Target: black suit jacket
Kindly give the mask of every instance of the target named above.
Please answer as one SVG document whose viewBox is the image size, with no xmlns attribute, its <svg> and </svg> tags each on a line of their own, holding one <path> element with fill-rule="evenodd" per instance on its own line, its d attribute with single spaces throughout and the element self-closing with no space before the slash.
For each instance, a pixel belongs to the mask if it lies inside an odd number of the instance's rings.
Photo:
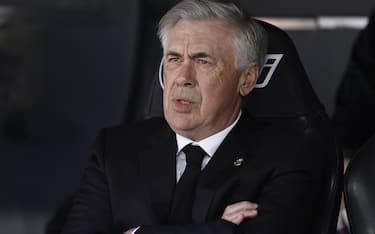
<svg viewBox="0 0 375 234">
<path fill-rule="evenodd" d="M 141 226 L 137 233 L 174 234 L 202 233 L 206 234 L 223 233 L 257 233 L 294 234 L 309 233 L 313 228 L 319 208 L 323 181 L 326 177 L 324 170 L 324 159 L 319 154 L 319 145 L 306 147 L 305 137 L 286 126 L 277 126 L 257 122 L 244 112 L 242 117 L 225 139 L 207 166 L 202 172 L 197 187 L 194 204 L 192 208 L 193 221 L 191 225 L 179 226 L 166 223 L 176 181 L 176 143 L 175 134 L 162 118 L 147 120 L 131 126 L 122 126 L 104 130 L 99 134 L 93 149 L 93 155 L 85 171 L 70 214 L 63 233 L 122 233 L 131 228 Z M 245 200 L 253 201 L 259 205 L 257 218 L 246 220 L 238 226 L 222 220 L 220 218 L 226 206 L 232 203 Z M 235 163 L 239 158 L 242 164 Z"/>
</svg>

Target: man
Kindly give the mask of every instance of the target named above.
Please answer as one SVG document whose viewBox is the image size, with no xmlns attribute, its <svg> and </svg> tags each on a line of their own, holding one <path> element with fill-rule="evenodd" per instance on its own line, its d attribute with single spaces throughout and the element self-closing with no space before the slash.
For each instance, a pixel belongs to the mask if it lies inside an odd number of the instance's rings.
<svg viewBox="0 0 375 234">
<path fill-rule="evenodd" d="M 259 68 L 265 52 L 266 36 L 263 29 L 232 3 L 206 0 L 183 0 L 162 17 L 159 26 L 159 35 L 164 51 L 164 62 L 163 66 L 164 84 L 163 103 L 165 120 L 160 118 L 148 120 L 133 125 L 102 130 L 96 142 L 92 157 L 86 170 L 72 210 L 63 233 L 134 233 L 139 234 L 244 233 L 303 233 L 313 228 L 318 206 L 322 176 L 320 165 L 323 159 L 318 155 L 312 158 L 304 157 L 303 140 L 299 135 L 281 126 L 271 126 L 255 121 L 242 107 L 242 98 L 251 92 L 255 85 Z M 198 172 L 196 166 L 197 154 L 201 155 Z"/>
</svg>

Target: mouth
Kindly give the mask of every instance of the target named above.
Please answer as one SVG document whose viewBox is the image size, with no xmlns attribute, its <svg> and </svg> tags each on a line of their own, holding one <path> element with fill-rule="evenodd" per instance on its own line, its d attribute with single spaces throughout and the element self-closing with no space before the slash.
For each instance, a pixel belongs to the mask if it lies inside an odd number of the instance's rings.
<svg viewBox="0 0 375 234">
<path fill-rule="evenodd" d="M 181 104 L 186 105 L 192 104 L 194 103 L 190 101 L 185 99 L 176 99 L 175 101 Z"/>
<path fill-rule="evenodd" d="M 193 101 L 185 98 L 176 98 L 172 99 L 172 101 L 174 104 L 173 106 L 175 111 L 180 112 L 186 113 L 187 112 L 191 111 L 193 107 L 194 103 Z"/>
</svg>

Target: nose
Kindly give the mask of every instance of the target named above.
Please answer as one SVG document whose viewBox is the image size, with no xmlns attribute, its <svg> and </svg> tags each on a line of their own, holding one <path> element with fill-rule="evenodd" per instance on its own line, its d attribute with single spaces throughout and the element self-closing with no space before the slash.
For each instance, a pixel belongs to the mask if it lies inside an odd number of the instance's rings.
<svg viewBox="0 0 375 234">
<path fill-rule="evenodd" d="M 179 86 L 190 87 L 194 87 L 196 83 L 195 74 L 195 72 L 193 64 L 191 61 L 184 61 L 181 65 L 179 69 L 178 74 L 176 81 Z"/>
</svg>

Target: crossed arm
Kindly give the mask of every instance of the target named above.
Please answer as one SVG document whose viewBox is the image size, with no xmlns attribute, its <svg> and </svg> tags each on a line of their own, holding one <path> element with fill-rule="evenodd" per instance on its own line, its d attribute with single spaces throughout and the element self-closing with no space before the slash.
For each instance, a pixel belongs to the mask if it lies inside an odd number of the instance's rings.
<svg viewBox="0 0 375 234">
<path fill-rule="evenodd" d="M 242 202 L 237 202 L 226 207 L 221 218 L 222 219 L 237 225 L 239 225 L 244 219 L 249 218 L 253 218 L 257 216 L 258 212 L 257 210 L 258 206 L 257 204 L 247 201 L 240 201 Z M 126 234 L 133 234 L 133 233 L 136 229 L 137 228 L 133 228 L 123 233 Z"/>
</svg>

